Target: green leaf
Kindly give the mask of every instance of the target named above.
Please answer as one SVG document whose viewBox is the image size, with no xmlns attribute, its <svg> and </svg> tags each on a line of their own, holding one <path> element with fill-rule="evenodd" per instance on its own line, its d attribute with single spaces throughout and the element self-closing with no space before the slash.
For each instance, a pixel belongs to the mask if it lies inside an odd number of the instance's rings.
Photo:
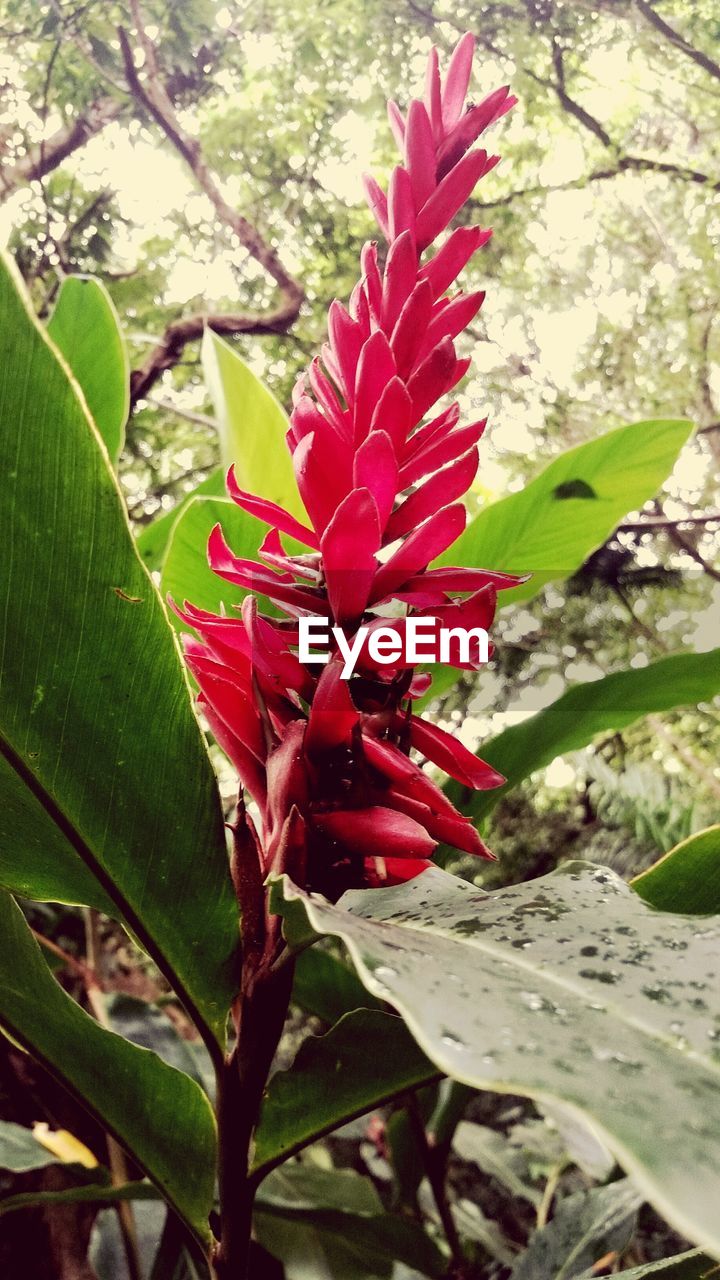
<svg viewBox="0 0 720 1280">
<path fill-rule="evenodd" d="M 105 444 L 112 462 L 116 467 L 124 442 L 125 428 L 129 411 L 129 367 L 126 349 L 117 313 L 107 290 L 102 282 L 89 276 L 71 275 L 63 280 L 47 328 L 48 334 L 67 362 L 81 389 L 91 415 Z"/>
<path fill-rule="evenodd" d="M 296 961 L 292 1000 L 295 1005 L 330 1024 L 337 1022 L 343 1015 L 359 1008 L 383 1010 L 383 1004 L 368 993 L 351 967 L 343 960 L 317 946 L 303 952 Z"/>
<path fill-rule="evenodd" d="M 207 386 L 214 404 L 220 431 L 223 458 L 226 464 L 234 463 L 237 480 L 241 488 L 279 504 L 301 519 L 306 518 L 295 480 L 290 454 L 284 438 L 289 425 L 285 411 L 270 391 L 258 378 L 233 347 L 210 329 L 206 329 L 202 347 L 202 360 Z"/>
<path fill-rule="evenodd" d="M 674 1257 L 648 1263 L 616 1274 L 625 1280 L 702 1280 L 706 1277 L 710 1278 L 716 1269 L 716 1263 L 700 1250 L 691 1250 Z"/>
<path fill-rule="evenodd" d="M 351 1170 L 335 1169 L 331 1170 L 318 1168 L 308 1164 L 294 1163 L 270 1173 L 258 1190 L 257 1201 L 259 1205 L 302 1211 L 320 1209 L 336 1210 L 368 1217 L 374 1216 L 382 1212 L 382 1205 L 374 1185 L 370 1179 Z"/>
<path fill-rule="evenodd" d="M 181 660 L 159 596 L 136 553 L 119 490 L 96 432 L 51 345 L 24 302 L 9 267 L 0 267 L 0 471 L 5 479 L 0 494 L 0 577 L 3 621 L 0 636 L 0 867 L 3 885 L 31 897 L 86 900 L 121 917 L 158 964 L 208 1038 L 224 1039 L 227 1011 L 234 992 L 237 914 L 228 872 L 223 817 L 213 772 L 194 716 Z M 83 893 L 89 874 L 98 883 L 95 892 Z M 32 858 L 37 857 L 38 877 L 34 884 Z"/>
<path fill-rule="evenodd" d="M 161 1198 L 160 1193 L 150 1182 L 136 1181 L 116 1186 L 89 1184 L 57 1191 L 20 1193 L 0 1199 L 0 1216 L 25 1208 L 34 1208 L 40 1205 L 57 1205 L 81 1203 L 103 1204 L 141 1200 L 156 1200 Z"/>
<path fill-rule="evenodd" d="M 286 881 L 273 886 L 273 908 L 285 916 L 286 933 L 292 945 L 305 944 L 318 934 L 341 938 L 368 990 L 397 1007 L 420 1045 L 439 1070 L 475 1088 L 557 1099 L 585 1113 L 609 1148 L 667 1220 L 711 1253 L 720 1253 L 717 1201 L 720 1190 L 720 1157 L 715 1136 L 720 1129 L 720 993 L 720 918 L 699 919 L 656 913 L 610 870 L 571 862 L 553 875 L 489 895 L 435 868 L 399 888 L 348 893 L 336 907 L 305 895 Z"/>
<path fill-rule="evenodd" d="M 206 547 L 211 530 L 217 523 L 221 524 L 227 541 L 237 556 L 256 559 L 258 549 L 267 531 L 266 526 L 246 513 L 228 498 L 195 497 L 189 503 L 173 526 L 163 564 L 161 584 L 163 594 L 171 597 L 181 606 L 186 599 L 198 607 L 218 613 L 222 604 L 229 611 L 243 600 L 247 592 L 217 576 L 209 566 Z M 187 630 L 185 624 L 176 619 L 179 630 Z"/>
<path fill-rule="evenodd" d="M 0 1168 L 20 1173 L 44 1167 L 57 1161 L 57 1156 L 37 1142 L 30 1128 L 8 1121 L 0 1121 Z"/>
<path fill-rule="evenodd" d="M 348 1170 L 318 1170 L 306 1165 L 290 1165 L 272 1174 L 259 1189 L 253 1221 L 255 1233 L 261 1244 L 285 1265 L 286 1280 L 373 1280 L 377 1277 L 390 1278 L 397 1260 L 430 1277 L 441 1277 L 446 1274 L 447 1262 L 434 1244 L 416 1224 L 383 1213 L 377 1194 L 370 1180 Z"/>
<path fill-rule="evenodd" d="M 651 905 L 662 910 L 694 914 L 720 914 L 720 825 L 714 825 L 684 840 L 631 882 L 636 892 Z"/>
<path fill-rule="evenodd" d="M 137 536 L 136 544 L 142 559 L 149 570 L 160 570 L 162 566 L 168 544 L 174 525 L 187 506 L 194 498 L 203 496 L 222 497 L 226 494 L 225 468 L 221 467 L 214 471 L 203 481 L 193 489 L 170 510 L 154 518 Z"/>
<path fill-rule="evenodd" d="M 685 420 L 652 420 L 624 426 L 561 454 L 521 491 L 487 507 L 475 517 L 455 544 L 437 561 L 534 575 L 528 582 L 499 596 L 503 605 L 533 597 L 547 582 L 572 575 L 609 535 L 628 512 L 640 509 L 657 491 L 672 470 L 679 453 L 691 433 L 692 424 Z"/>
<path fill-rule="evenodd" d="M 641 668 L 624 670 L 585 684 L 572 686 L 556 701 L 535 715 L 508 729 L 481 745 L 480 754 L 508 779 L 505 785 L 492 791 L 471 792 L 452 782 L 447 785 L 448 794 L 477 820 L 486 817 L 505 792 L 558 756 L 587 745 L 597 733 L 621 729 L 648 714 L 711 699 L 720 691 L 720 650 L 699 654 L 675 654 Z"/>
<path fill-rule="evenodd" d="M 199 1236 L 207 1235 L 207 1218 L 213 1204 L 216 1137 L 214 1115 L 203 1089 L 184 1074 L 166 1065 L 154 1054 L 101 1027 L 68 996 L 51 975 L 17 905 L 7 893 L 0 893 L 0 1028 L 42 1063 L 97 1119 L 125 1147 L 166 1198 Z"/>
<path fill-rule="evenodd" d="M 512 1280 L 568 1280 L 586 1274 L 597 1261 L 611 1252 L 621 1253 L 629 1243 L 643 1198 L 628 1179 L 607 1186 L 579 1192 L 563 1200 L 550 1223 L 533 1235 L 526 1250 L 513 1270 Z"/>
<path fill-rule="evenodd" d="M 417 1047 L 401 1019 L 394 1015 L 373 1010 L 361 1009 L 346 1015 L 324 1036 L 306 1038 L 289 1070 L 276 1073 L 269 1082 L 264 1095 L 256 1137 L 254 1168 L 259 1174 L 346 1122 L 383 1104 L 396 1095 L 438 1078 L 437 1069 Z"/>
</svg>

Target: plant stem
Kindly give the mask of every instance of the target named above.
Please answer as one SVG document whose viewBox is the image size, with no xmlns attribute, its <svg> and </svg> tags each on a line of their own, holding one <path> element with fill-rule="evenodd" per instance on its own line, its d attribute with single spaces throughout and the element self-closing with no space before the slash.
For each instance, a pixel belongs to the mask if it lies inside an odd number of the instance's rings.
<svg viewBox="0 0 720 1280">
<path fill-rule="evenodd" d="M 452 1261 L 451 1275 L 459 1280 L 466 1274 L 467 1262 L 446 1193 L 445 1178 L 445 1156 L 442 1150 L 430 1142 L 415 1094 L 410 1094 L 407 1098 L 407 1111 L 421 1155 L 439 1217 L 450 1249 Z"/>
<path fill-rule="evenodd" d="M 243 984 L 237 1014 L 237 1042 L 218 1079 L 220 1239 L 212 1257 L 216 1280 L 246 1280 L 252 1224 L 252 1213 L 258 1181 L 250 1175 L 251 1148 L 264 1088 L 282 1031 L 292 988 L 294 965 L 286 964 L 272 974 L 264 964 L 260 973 L 253 973 L 252 957 L 248 957 L 243 972 Z"/>
</svg>

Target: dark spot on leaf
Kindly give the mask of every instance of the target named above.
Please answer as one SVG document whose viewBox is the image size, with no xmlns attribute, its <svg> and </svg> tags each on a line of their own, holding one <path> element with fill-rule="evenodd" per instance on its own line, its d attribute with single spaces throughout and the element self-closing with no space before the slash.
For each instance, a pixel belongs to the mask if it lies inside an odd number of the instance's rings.
<svg viewBox="0 0 720 1280">
<path fill-rule="evenodd" d="M 597 494 L 593 488 L 583 479 L 578 478 L 563 482 L 554 488 L 553 495 L 555 498 L 560 500 L 573 498 L 588 499 L 597 499 Z"/>
</svg>

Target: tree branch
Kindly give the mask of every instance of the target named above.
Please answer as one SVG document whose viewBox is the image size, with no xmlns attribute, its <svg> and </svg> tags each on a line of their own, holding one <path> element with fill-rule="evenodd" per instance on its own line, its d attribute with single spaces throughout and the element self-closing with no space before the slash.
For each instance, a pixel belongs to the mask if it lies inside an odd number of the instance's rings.
<svg viewBox="0 0 720 1280">
<path fill-rule="evenodd" d="M 0 166 L 0 203 L 4 202 L 16 189 L 33 181 L 40 181 L 63 163 L 65 159 L 83 146 L 119 115 L 122 109 L 122 104 L 110 96 L 103 96 L 94 102 L 72 122 L 63 126 L 47 139 L 32 147 L 28 153 L 11 166 Z"/>
<path fill-rule="evenodd" d="M 661 17 L 647 0 L 635 0 L 635 5 L 648 23 L 664 36 L 675 47 L 716 79 L 720 80 L 720 65 L 708 55 L 693 46 Z"/>
<path fill-rule="evenodd" d="M 297 318 L 304 299 L 303 289 L 285 267 L 276 251 L 263 237 L 256 227 L 228 203 L 204 158 L 198 140 L 187 133 L 178 118 L 162 77 L 156 48 L 144 27 L 138 0 L 128 0 L 136 35 L 144 56 L 144 77 L 140 79 L 126 30 L 120 27 L 118 31 L 128 87 L 135 98 L 149 113 L 190 169 L 199 187 L 208 197 L 221 221 L 279 288 L 279 304 L 265 313 L 247 312 L 227 316 L 195 315 L 172 323 L 143 366 L 131 375 L 131 399 L 133 404 L 143 397 L 164 371 L 176 363 L 187 343 L 201 337 L 205 324 L 220 333 L 233 334 L 242 332 L 273 333 L 285 331 Z"/>
</svg>

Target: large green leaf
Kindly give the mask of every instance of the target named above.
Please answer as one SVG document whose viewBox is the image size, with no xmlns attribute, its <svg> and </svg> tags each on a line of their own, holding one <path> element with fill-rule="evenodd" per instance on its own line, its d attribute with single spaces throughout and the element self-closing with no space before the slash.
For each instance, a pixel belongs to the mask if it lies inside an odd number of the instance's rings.
<svg viewBox="0 0 720 1280">
<path fill-rule="evenodd" d="M 129 367 L 127 354 L 116 311 L 105 286 L 98 280 L 88 276 L 72 275 L 63 280 L 47 329 L 51 338 L 66 360 L 83 393 L 91 415 L 105 444 L 112 461 L 116 465 L 124 443 L 125 427 L 129 410 Z"/>
<path fill-rule="evenodd" d="M 464 533 L 436 563 L 483 567 L 532 575 L 526 583 L 499 595 L 500 608 L 531 598 L 549 582 L 573 575 L 593 551 L 602 545 L 629 511 L 640 509 L 654 495 L 671 472 L 678 455 L 689 436 L 693 425 L 685 420 L 652 420 L 626 425 L 561 454 L 521 490 L 484 508 L 468 525 Z M 425 701 L 438 696 L 453 686 L 459 675 L 452 667 L 433 667 L 433 686 Z"/>
<path fill-rule="evenodd" d="M 223 497 L 226 491 L 225 468 L 221 467 L 215 470 L 181 500 L 169 511 L 154 518 L 137 536 L 137 547 L 143 561 L 150 570 L 161 570 L 173 527 L 190 502 L 197 497 Z"/>
<path fill-rule="evenodd" d="M 246 596 L 246 591 L 217 576 L 209 566 L 206 549 L 209 535 L 215 524 L 220 523 L 227 541 L 237 556 L 255 559 L 267 528 L 227 498 L 194 497 L 182 512 L 172 529 L 163 565 L 161 583 L 163 592 L 180 604 L 187 600 L 198 607 L 216 612 L 224 605 L 228 612 Z M 185 625 L 178 621 L 179 629 L 186 630 Z"/>
<path fill-rule="evenodd" d="M 0 778 L 0 861 L 4 885 L 31 896 L 109 903 L 155 959 L 207 1035 L 222 1039 L 233 989 L 237 927 L 234 898 L 228 875 L 223 817 L 212 770 L 193 712 L 181 660 L 159 596 L 135 550 L 119 491 L 94 428 L 62 364 L 24 302 L 9 267 L 0 268 L 0 510 L 0 754 L 5 762 Z M 101 886 L 102 893 L 84 895 L 82 865 Z M 33 884 L 33 857 L 38 859 L 38 882 Z"/>
<path fill-rule="evenodd" d="M 624 670 L 585 684 L 572 686 L 556 701 L 538 713 L 482 744 L 479 753 L 508 779 L 505 785 L 492 791 L 472 792 L 456 783 L 447 784 L 448 793 L 478 820 L 487 815 L 506 791 L 560 755 L 587 745 L 597 733 L 621 729 L 646 715 L 711 699 L 720 692 L 720 649 L 700 654 L 677 654 L 658 660 L 644 668 Z"/>
<path fill-rule="evenodd" d="M 273 886 L 273 908 L 285 915 L 286 932 L 293 945 L 304 945 L 319 933 L 341 938 L 368 990 L 394 1005 L 437 1068 L 473 1087 L 558 1099 L 586 1113 L 612 1151 L 659 1210 L 678 1230 L 712 1253 L 719 1254 L 720 1132 L 720 919 L 677 916 L 655 912 L 610 870 L 572 862 L 550 876 L 489 895 L 435 868 L 399 888 L 348 893 L 336 907 L 303 893 L 286 881 Z"/>
<path fill-rule="evenodd" d="M 304 510 L 294 477 L 290 453 L 285 441 L 288 419 L 282 407 L 271 392 L 258 378 L 233 347 L 211 330 L 207 328 L 202 345 L 202 360 L 207 385 L 214 404 L 220 432 L 222 454 L 226 465 L 233 463 L 240 488 L 278 503 L 303 520 Z"/>
<path fill-rule="evenodd" d="M 207 1234 L 207 1218 L 213 1203 L 216 1136 L 213 1112 L 205 1094 L 197 1084 L 147 1050 L 136 1047 L 119 1036 L 102 1028 L 63 991 L 48 969 L 20 911 L 9 894 L 1 892 L 0 901 L 0 1027 L 52 1072 L 129 1152 L 199 1237 Z"/>
<path fill-rule="evenodd" d="M 530 581 L 500 596 L 502 605 L 534 596 L 548 581 L 572 575 L 595 549 L 602 544 L 628 511 L 640 509 L 656 492 L 672 470 L 678 454 L 690 435 L 692 424 L 685 420 L 651 420 L 623 426 L 559 455 L 522 490 L 483 509 L 439 562 L 490 568 L 533 575 Z"/>
<path fill-rule="evenodd" d="M 659 909 L 690 914 L 720 914 L 720 825 L 714 825 L 684 840 L 648 869 L 632 881 L 632 887 L 647 902 Z"/>
<path fill-rule="evenodd" d="M 290 1070 L 276 1073 L 268 1084 L 262 1104 L 254 1154 L 254 1166 L 258 1174 L 351 1119 L 385 1103 L 389 1098 L 438 1078 L 437 1070 L 410 1037 L 402 1020 L 394 1015 L 365 1008 L 345 1015 L 326 1035 L 305 1039 Z"/>
</svg>

